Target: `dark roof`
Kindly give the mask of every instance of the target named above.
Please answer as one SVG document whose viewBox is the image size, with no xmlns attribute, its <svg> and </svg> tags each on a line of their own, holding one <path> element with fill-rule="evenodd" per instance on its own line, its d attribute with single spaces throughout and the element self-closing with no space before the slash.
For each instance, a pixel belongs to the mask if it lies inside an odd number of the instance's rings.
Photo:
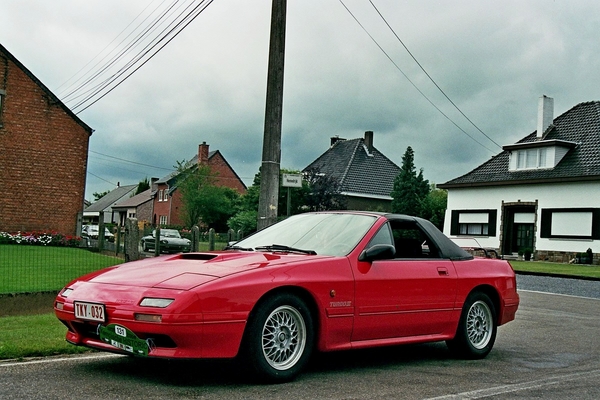
<svg viewBox="0 0 600 400">
<path fill-rule="evenodd" d="M 520 147 L 530 147 L 525 144 L 538 141 L 535 131 L 519 141 L 516 145 L 505 146 L 505 150 L 465 175 L 454 179 L 437 186 L 441 188 L 519 184 L 542 182 L 552 182 L 594 180 L 600 179 L 600 101 L 593 101 L 578 104 L 555 119 L 543 138 L 543 142 L 552 141 L 559 143 L 571 142 L 575 144 L 558 164 L 555 168 L 518 171 L 509 171 L 509 150 Z"/>
<path fill-rule="evenodd" d="M 112 206 L 112 209 L 121 209 L 132 208 L 137 207 L 147 202 L 152 200 L 152 189 L 148 189 L 134 196 L 118 202 Z"/>
<path fill-rule="evenodd" d="M 134 192 L 138 185 L 127 185 L 125 186 L 120 186 L 113 190 L 108 193 L 85 209 L 84 208 L 84 212 L 101 212 L 107 210 L 126 196 Z"/>
<path fill-rule="evenodd" d="M 72 111 L 55 95 L 30 71 L 17 59 L 3 46 L 0 43 L 0 53 L 4 53 L 4 55 L 16 65 L 33 81 L 44 91 L 49 98 L 51 103 L 56 103 L 78 124 L 85 129 L 90 136 L 93 132 L 93 129 L 86 124 Z"/>
<path fill-rule="evenodd" d="M 340 184 L 342 194 L 366 197 L 383 197 L 391 199 L 390 194 L 393 188 L 394 179 L 400 173 L 400 168 L 374 147 L 369 151 L 363 138 L 347 140 L 338 140 L 324 153 L 302 171 L 315 169 L 324 174 L 335 177 Z"/>
</svg>

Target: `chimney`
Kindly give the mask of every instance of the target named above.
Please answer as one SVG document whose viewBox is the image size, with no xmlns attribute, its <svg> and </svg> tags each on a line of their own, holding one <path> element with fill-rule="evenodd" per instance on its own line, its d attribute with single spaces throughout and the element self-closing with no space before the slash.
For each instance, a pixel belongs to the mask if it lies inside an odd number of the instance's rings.
<svg viewBox="0 0 600 400">
<path fill-rule="evenodd" d="M 201 165 L 208 165 L 208 161 L 209 145 L 206 144 L 206 142 L 201 142 L 203 143 L 199 145 L 198 156 L 198 164 Z"/>
<path fill-rule="evenodd" d="M 539 98 L 538 109 L 537 136 L 536 134 L 537 139 L 542 139 L 544 133 L 547 129 L 553 122 L 553 114 L 554 102 L 553 98 L 548 97 L 544 95 Z"/>
<path fill-rule="evenodd" d="M 373 151 L 373 131 L 366 131 L 364 137 L 364 143 L 367 148 L 369 153 L 372 153 Z"/>
<path fill-rule="evenodd" d="M 156 182 L 160 179 L 159 178 L 153 177 L 151 179 L 151 183 L 150 188 L 151 186 L 151 191 L 153 192 L 157 190 L 158 190 L 158 186 Z"/>
<path fill-rule="evenodd" d="M 335 136 L 330 138 L 330 147 L 333 147 L 337 142 L 347 140 L 343 138 L 341 138 L 337 135 Z"/>
</svg>

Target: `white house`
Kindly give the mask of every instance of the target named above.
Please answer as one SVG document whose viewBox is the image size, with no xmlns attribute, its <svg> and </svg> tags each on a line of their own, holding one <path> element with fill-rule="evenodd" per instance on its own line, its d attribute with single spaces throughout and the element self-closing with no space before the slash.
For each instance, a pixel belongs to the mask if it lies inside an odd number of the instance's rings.
<svg viewBox="0 0 600 400">
<path fill-rule="evenodd" d="M 443 233 L 451 237 L 476 237 L 481 246 L 494 248 L 504 255 L 512 255 L 529 248 L 533 250 L 535 259 L 566 262 L 576 259 L 577 253 L 584 253 L 591 248 L 594 263 L 598 264 L 600 260 L 600 101 L 580 103 L 557 118 L 553 119 L 553 99 L 543 95 L 539 100 L 537 130 L 516 143 L 504 146 L 502 152 L 470 172 L 438 186 L 448 190 L 448 205 Z"/>
</svg>

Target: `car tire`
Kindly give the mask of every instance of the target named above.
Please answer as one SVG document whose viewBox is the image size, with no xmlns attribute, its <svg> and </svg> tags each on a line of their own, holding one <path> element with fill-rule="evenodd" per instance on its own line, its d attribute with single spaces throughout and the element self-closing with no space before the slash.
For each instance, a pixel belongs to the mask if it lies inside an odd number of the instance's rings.
<svg viewBox="0 0 600 400">
<path fill-rule="evenodd" d="M 464 304 L 461 315 L 455 338 L 446 342 L 450 350 L 458 357 L 468 359 L 478 359 L 486 357 L 492 349 L 495 341 L 497 330 L 497 320 L 495 306 L 486 294 L 480 292 L 476 292 L 469 295 Z"/>
<path fill-rule="evenodd" d="M 276 383 L 288 382 L 294 379 L 308 362 L 314 345 L 314 333 L 312 316 L 304 301 L 293 295 L 282 293 L 268 298 L 259 304 L 249 320 L 242 349 L 243 361 L 255 378 L 263 382 Z"/>
</svg>

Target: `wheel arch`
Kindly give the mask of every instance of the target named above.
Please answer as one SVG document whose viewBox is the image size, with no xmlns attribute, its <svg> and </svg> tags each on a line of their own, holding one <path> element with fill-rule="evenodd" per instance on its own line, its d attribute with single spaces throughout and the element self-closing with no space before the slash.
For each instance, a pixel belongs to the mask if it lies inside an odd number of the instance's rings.
<svg viewBox="0 0 600 400">
<path fill-rule="evenodd" d="M 320 323 L 318 307 L 315 299 L 307 289 L 296 286 L 282 286 L 280 287 L 274 288 L 264 293 L 257 301 L 248 315 L 247 321 L 250 321 L 255 315 L 257 311 L 267 299 L 278 294 L 291 294 L 296 296 L 302 300 L 308 307 L 312 320 L 315 337 L 315 342 L 318 342 L 320 330 Z M 247 334 L 248 324 L 246 325 L 243 336 L 245 338 Z"/>
<path fill-rule="evenodd" d="M 497 289 L 490 285 L 484 284 L 474 287 L 469 293 L 467 298 L 474 293 L 478 292 L 486 294 L 490 299 L 494 307 L 496 321 L 498 324 L 501 314 L 501 305 L 500 296 Z"/>
</svg>

